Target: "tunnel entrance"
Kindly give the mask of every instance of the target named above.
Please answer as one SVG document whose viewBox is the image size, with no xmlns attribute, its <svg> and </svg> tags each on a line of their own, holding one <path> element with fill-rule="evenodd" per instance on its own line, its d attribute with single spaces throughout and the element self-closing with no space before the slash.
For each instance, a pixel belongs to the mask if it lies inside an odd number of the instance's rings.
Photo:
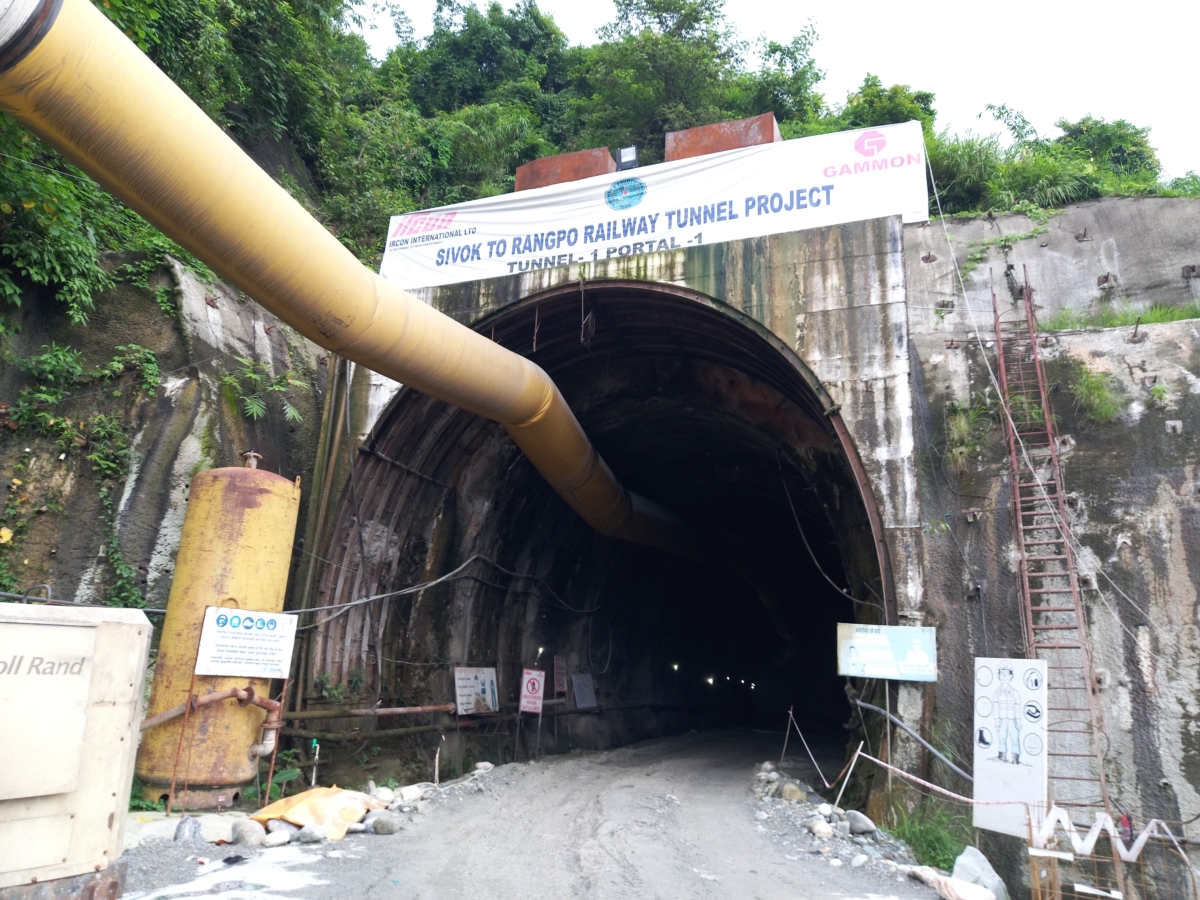
<svg viewBox="0 0 1200 900">
<path fill-rule="evenodd" d="M 453 665 L 497 666 L 503 702 L 514 702 L 522 666 L 550 667 L 552 655 L 567 656 L 569 671 L 593 673 L 600 703 L 642 707 L 621 726 L 593 722 L 573 724 L 580 742 L 608 745 L 696 723 L 685 711 L 703 710 L 704 722 L 781 728 L 790 705 L 804 728 L 837 735 L 850 714 L 836 667 L 835 625 L 838 621 L 885 622 L 886 570 L 879 565 L 877 516 L 853 449 L 838 433 L 836 411 L 803 362 L 758 322 L 710 298 L 664 284 L 595 282 L 555 288 L 512 304 L 477 323 L 477 331 L 537 362 L 553 377 L 598 450 L 627 488 L 680 512 L 714 537 L 720 557 L 700 563 L 597 535 L 552 491 L 499 426 L 415 392 L 402 390 L 385 411 L 361 453 L 329 548 L 318 604 L 329 607 L 445 577 L 424 590 L 357 605 L 319 626 L 308 648 L 310 680 L 353 686 L 392 705 L 447 701 Z"/>
</svg>

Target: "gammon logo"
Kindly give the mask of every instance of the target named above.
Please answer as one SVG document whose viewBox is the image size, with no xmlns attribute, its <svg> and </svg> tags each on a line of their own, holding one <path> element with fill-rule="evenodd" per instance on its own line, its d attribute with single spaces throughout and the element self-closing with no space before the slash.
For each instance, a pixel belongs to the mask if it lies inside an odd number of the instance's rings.
<svg viewBox="0 0 1200 900">
<path fill-rule="evenodd" d="M 870 157 L 874 156 L 885 148 L 887 143 L 886 136 L 879 131 L 869 130 L 860 134 L 856 140 L 854 146 L 857 152 L 864 156 Z"/>
</svg>

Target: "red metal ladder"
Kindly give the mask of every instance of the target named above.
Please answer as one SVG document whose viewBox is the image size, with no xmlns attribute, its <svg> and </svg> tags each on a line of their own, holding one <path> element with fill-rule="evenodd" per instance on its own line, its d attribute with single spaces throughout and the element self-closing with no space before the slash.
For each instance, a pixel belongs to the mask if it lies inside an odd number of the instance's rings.
<svg viewBox="0 0 1200 900">
<path fill-rule="evenodd" d="M 1091 817 L 1082 810 L 1112 812 L 1104 762 L 1107 747 L 1074 551 L 1066 536 L 1067 510 L 1059 457 L 1059 445 L 1038 344 L 1038 330 L 1027 278 L 1019 302 L 1002 314 L 993 288 L 992 292 L 1000 383 L 1008 416 L 1003 417 L 1009 455 L 1014 532 L 1019 559 L 1018 582 L 1021 596 L 1026 656 L 1047 662 L 1048 702 L 1047 715 L 1049 800 L 1072 813 L 1091 824 Z"/>
</svg>

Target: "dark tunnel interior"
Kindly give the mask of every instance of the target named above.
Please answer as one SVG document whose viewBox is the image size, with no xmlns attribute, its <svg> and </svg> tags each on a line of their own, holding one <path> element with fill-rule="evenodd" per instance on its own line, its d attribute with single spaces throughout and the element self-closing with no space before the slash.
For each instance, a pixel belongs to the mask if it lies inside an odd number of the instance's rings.
<svg viewBox="0 0 1200 900">
<path fill-rule="evenodd" d="M 554 378 L 596 447 L 627 488 L 684 514 L 713 537 L 720 554 L 705 565 L 592 533 L 530 466 L 501 428 L 413 392 L 403 390 L 381 419 L 355 473 L 364 499 L 363 522 L 390 521 L 371 589 L 380 591 L 450 571 L 478 553 L 496 565 L 442 586 L 362 629 L 376 656 L 410 666 L 377 666 L 381 692 L 412 701 L 421 684 L 411 660 L 440 658 L 461 664 L 499 665 L 503 699 L 515 701 L 520 666 L 549 667 L 552 654 L 567 655 L 571 671 L 593 673 L 600 703 L 646 703 L 707 710 L 708 722 L 782 729 L 792 705 L 802 729 L 838 735 L 851 714 L 836 667 L 836 622 L 882 622 L 878 596 L 884 594 L 870 524 L 851 467 L 819 398 L 792 354 L 765 330 L 741 314 L 701 297 L 645 284 L 596 283 L 538 294 L 479 322 L 477 330 L 534 360 Z M 314 666 L 337 675 L 356 665 L 336 648 L 358 642 L 348 615 L 346 639 L 328 639 Z M 342 524 L 329 553 L 354 554 L 358 541 L 347 538 L 357 517 L 343 504 Z M 416 469 L 455 488 L 451 495 L 410 476 Z M 327 580 L 326 589 L 348 598 L 357 588 Z M 830 586 L 820 570 L 859 601 L 857 605 Z M 368 528 L 368 546 L 381 540 Z"/>
</svg>

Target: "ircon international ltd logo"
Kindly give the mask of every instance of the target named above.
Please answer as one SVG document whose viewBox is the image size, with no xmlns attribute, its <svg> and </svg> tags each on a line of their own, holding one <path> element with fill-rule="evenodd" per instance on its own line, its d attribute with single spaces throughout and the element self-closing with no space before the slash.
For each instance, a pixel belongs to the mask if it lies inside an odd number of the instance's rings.
<svg viewBox="0 0 1200 900">
<path fill-rule="evenodd" d="M 854 146 L 857 152 L 866 157 L 873 157 L 885 148 L 887 142 L 886 137 L 883 133 L 873 130 L 869 130 L 860 134 L 856 140 Z"/>
</svg>

